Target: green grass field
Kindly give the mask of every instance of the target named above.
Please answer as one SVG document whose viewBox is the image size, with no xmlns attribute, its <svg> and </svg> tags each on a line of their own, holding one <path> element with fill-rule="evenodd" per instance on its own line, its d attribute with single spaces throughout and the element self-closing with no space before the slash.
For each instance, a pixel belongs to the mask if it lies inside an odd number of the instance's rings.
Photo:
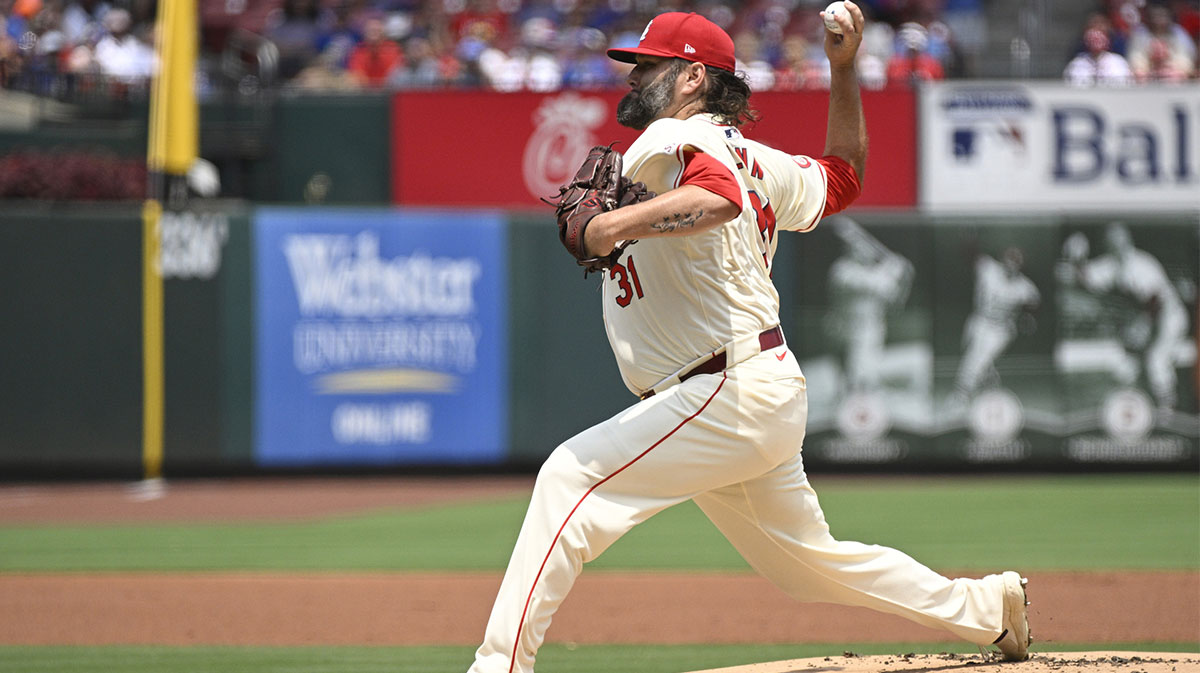
<svg viewBox="0 0 1200 673">
<path fill-rule="evenodd" d="M 1195 475 L 1051 476 L 1001 478 L 814 478 L 835 536 L 899 547 L 932 567 L 968 570 L 1011 567 L 1023 570 L 1200 569 L 1200 480 Z M 0 526 L 0 572 L 271 570 L 336 571 L 497 570 L 505 566 L 526 502 L 522 496 L 483 503 L 388 510 L 300 522 L 174 525 Z M 309 648 L 225 647 L 5 647 L 0 633 L 0 671 L 63 673 L 111 671 L 183 673 L 238 671 L 308 673 L 435 672 L 462 670 L 469 661 L 473 647 L 317 647 Z M 721 646 L 546 646 L 539 657 L 539 673 L 677 672 L 756 661 L 813 656 L 848 650 L 863 654 L 976 650 L 942 644 L 844 644 L 821 645 Z M 747 566 L 693 505 L 686 504 L 663 513 L 631 532 L 591 566 L 610 570 L 659 569 L 738 570 Z M 1200 651 L 1200 643 L 1055 644 L 1056 650 L 1119 649 L 1149 651 Z"/>
<path fill-rule="evenodd" d="M 463 671 L 471 661 L 474 647 L 318 647 L 296 648 L 264 647 L 8 647 L 0 646 L 0 673 L 442 673 Z M 849 652 L 859 655 L 956 652 L 966 654 L 978 653 L 970 646 L 931 645 L 927 643 L 857 644 L 838 643 L 817 645 L 606 645 L 570 647 L 551 643 L 539 650 L 538 673 L 675 673 L 744 664 L 748 662 L 831 656 Z M 1196 652 L 1195 648 L 1173 643 L 1108 643 L 1104 648 L 1119 651 Z M 1056 645 L 1056 651 L 1088 651 L 1096 648 L 1088 644 Z"/>
<path fill-rule="evenodd" d="M 1113 476 L 996 478 L 812 478 L 836 537 L 898 547 L 933 567 L 965 570 L 1010 567 L 1031 570 L 1200 568 L 1200 481 L 1195 476 Z M 288 570 L 389 571 L 424 570 L 499 570 L 505 566 L 527 503 L 525 496 L 484 503 L 378 511 L 358 515 L 297 522 L 0 527 L 0 571 Z M 745 563 L 693 504 L 687 503 L 667 511 L 635 529 L 589 566 L 594 568 L 719 570 L 746 569 Z"/>
</svg>

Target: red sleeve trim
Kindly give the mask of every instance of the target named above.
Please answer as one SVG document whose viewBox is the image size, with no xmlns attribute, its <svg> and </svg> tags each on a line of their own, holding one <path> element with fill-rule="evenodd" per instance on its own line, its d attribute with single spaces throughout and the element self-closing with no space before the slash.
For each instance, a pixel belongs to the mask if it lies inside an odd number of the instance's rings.
<svg viewBox="0 0 1200 673">
<path fill-rule="evenodd" d="M 683 168 L 678 181 L 679 187 L 685 184 L 698 186 L 727 199 L 740 208 L 742 207 L 741 190 L 730 169 L 714 158 L 702 152 L 690 151 L 684 151 L 682 159 Z"/>
<path fill-rule="evenodd" d="M 856 171 L 844 159 L 834 156 L 826 156 L 816 160 L 825 170 L 827 186 L 826 191 L 826 205 L 821 217 L 832 215 L 846 209 L 861 193 L 861 186 Z"/>
</svg>

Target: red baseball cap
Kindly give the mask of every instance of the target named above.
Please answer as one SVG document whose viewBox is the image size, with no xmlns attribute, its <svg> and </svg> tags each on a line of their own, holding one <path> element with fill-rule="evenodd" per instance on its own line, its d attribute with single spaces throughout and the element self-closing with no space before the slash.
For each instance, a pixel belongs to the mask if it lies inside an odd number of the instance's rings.
<svg viewBox="0 0 1200 673">
<path fill-rule="evenodd" d="M 661 14 L 653 18 L 647 25 L 636 48 L 616 48 L 607 50 L 607 55 L 614 60 L 635 64 L 637 54 L 669 58 L 674 57 L 733 72 L 736 68 L 733 41 L 725 31 L 708 19 L 695 13 L 671 12 Z"/>
</svg>

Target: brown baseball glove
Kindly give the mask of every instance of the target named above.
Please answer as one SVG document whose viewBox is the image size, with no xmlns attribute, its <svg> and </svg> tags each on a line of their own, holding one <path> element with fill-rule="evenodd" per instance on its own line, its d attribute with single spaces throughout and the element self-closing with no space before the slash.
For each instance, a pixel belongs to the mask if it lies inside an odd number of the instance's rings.
<svg viewBox="0 0 1200 673">
<path fill-rule="evenodd" d="M 610 252 L 603 256 L 589 255 L 585 248 L 584 235 L 589 222 L 598 214 L 653 198 L 656 193 L 648 191 L 642 182 L 633 182 L 622 174 L 622 154 L 610 146 L 597 146 L 592 148 L 572 180 L 560 188 L 556 198 L 542 200 L 555 208 L 560 240 L 568 251 L 585 270 L 585 274 L 609 268 L 615 264 L 625 248 L 637 240 L 622 241 Z"/>
</svg>

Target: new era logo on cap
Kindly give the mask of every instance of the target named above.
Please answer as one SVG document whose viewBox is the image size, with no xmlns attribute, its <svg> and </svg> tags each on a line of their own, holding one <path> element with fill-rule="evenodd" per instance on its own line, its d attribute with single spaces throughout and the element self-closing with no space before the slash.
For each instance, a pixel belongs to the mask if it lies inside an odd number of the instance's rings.
<svg viewBox="0 0 1200 673">
<path fill-rule="evenodd" d="M 696 13 L 671 12 L 658 15 L 648 23 L 636 48 L 614 48 L 607 51 L 608 56 L 621 62 L 636 63 L 637 54 L 670 58 L 680 58 L 733 72 L 736 66 L 733 42 L 727 33 L 713 22 Z"/>
</svg>

